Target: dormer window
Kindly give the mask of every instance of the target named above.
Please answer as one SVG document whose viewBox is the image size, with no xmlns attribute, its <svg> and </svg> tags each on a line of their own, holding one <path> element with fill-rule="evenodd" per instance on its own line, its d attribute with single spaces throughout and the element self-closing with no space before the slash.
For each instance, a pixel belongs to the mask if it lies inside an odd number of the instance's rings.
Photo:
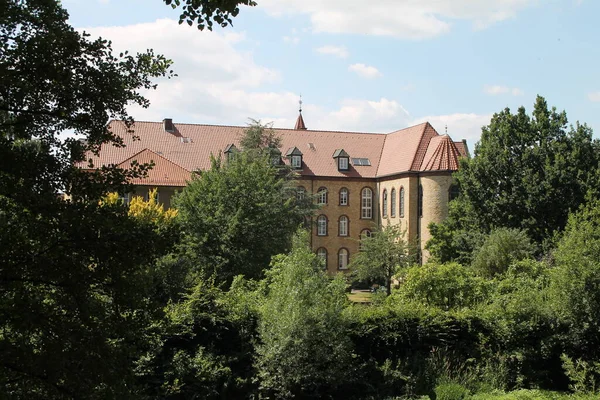
<svg viewBox="0 0 600 400">
<path fill-rule="evenodd" d="M 278 148 L 271 147 L 268 149 L 272 166 L 279 166 L 281 163 L 281 153 Z"/>
<path fill-rule="evenodd" d="M 336 159 L 339 172 L 340 171 L 345 171 L 349 170 L 349 160 L 350 156 L 343 149 L 339 149 L 334 152 L 333 158 Z"/>
<path fill-rule="evenodd" d="M 289 149 L 286 153 L 286 157 L 290 160 L 290 164 L 293 169 L 301 169 L 302 167 L 302 159 L 303 153 L 296 147 L 294 147 Z"/>
<path fill-rule="evenodd" d="M 230 144 L 225 148 L 224 153 L 228 161 L 230 161 L 234 160 L 236 156 L 239 151 L 234 144 Z"/>
</svg>

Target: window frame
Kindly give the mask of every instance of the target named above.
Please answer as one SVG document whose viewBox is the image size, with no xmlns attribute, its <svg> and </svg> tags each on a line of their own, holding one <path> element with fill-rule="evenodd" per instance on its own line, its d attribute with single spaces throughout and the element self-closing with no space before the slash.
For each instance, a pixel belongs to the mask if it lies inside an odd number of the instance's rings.
<svg viewBox="0 0 600 400">
<path fill-rule="evenodd" d="M 348 249 L 344 247 L 343 247 L 338 250 L 338 267 L 337 265 L 338 270 L 348 270 L 349 268 L 349 263 L 350 253 Z M 343 268 L 342 266 L 341 257 L 344 251 L 345 255 L 345 264 Z"/>
<path fill-rule="evenodd" d="M 370 229 L 366 228 L 360 232 L 359 239 L 359 251 L 362 251 L 363 249 L 362 240 L 366 237 L 372 237 L 372 232 Z M 365 235 L 366 233 L 366 236 Z"/>
<path fill-rule="evenodd" d="M 296 197 L 297 201 L 302 201 L 305 199 L 306 195 L 306 190 L 303 185 L 302 187 L 301 185 L 296 187 Z"/>
<path fill-rule="evenodd" d="M 396 189 L 394 188 L 392 188 L 390 196 L 390 214 L 391 218 L 396 218 L 396 213 L 397 215 L 396 208 Z"/>
<path fill-rule="evenodd" d="M 343 215 L 339 217 L 338 222 L 338 236 L 342 237 L 346 237 L 350 236 L 350 231 L 349 226 L 350 222 L 349 218 L 345 215 Z M 342 231 L 342 227 L 344 223 L 345 227 L 345 232 Z"/>
<path fill-rule="evenodd" d="M 317 191 L 317 205 L 327 205 L 328 203 L 328 191 L 326 187 L 320 187 Z"/>
<path fill-rule="evenodd" d="M 302 156 L 300 155 L 293 155 L 292 154 L 290 163 L 292 168 L 295 169 L 302 169 Z"/>
<path fill-rule="evenodd" d="M 400 218 L 404 218 L 405 216 L 405 190 L 403 186 L 401 186 L 399 192 L 399 216 Z"/>
<path fill-rule="evenodd" d="M 373 190 L 369 187 L 364 187 L 361 191 L 361 209 L 360 207 L 361 215 L 361 219 L 366 219 L 373 220 Z M 369 197 L 364 196 L 367 192 L 371 193 Z"/>
<path fill-rule="evenodd" d="M 344 187 L 340 189 L 339 194 L 339 205 L 342 206 L 348 206 L 349 204 L 349 190 L 345 187 Z M 345 203 L 342 202 L 342 194 L 345 193 Z"/>
<path fill-rule="evenodd" d="M 325 262 L 323 262 L 324 266 L 324 269 L 327 270 L 328 266 L 328 252 L 326 248 L 324 247 L 319 247 L 316 252 L 317 257 L 318 257 Z M 320 255 L 321 250 L 324 251 L 324 258 L 321 253 Z"/>
<path fill-rule="evenodd" d="M 338 170 L 342 171 L 346 171 L 349 170 L 349 157 L 338 157 Z M 343 167 L 343 162 L 346 165 L 344 166 Z"/>
<path fill-rule="evenodd" d="M 322 214 L 317 217 L 317 236 L 328 236 L 328 219 L 326 215 Z M 324 232 L 323 234 L 321 230 L 322 224 L 322 220 L 324 224 Z"/>
<path fill-rule="evenodd" d="M 388 210 L 387 212 L 388 204 L 388 196 L 387 189 L 384 189 L 382 193 L 382 217 L 385 218 L 388 216 Z"/>
</svg>

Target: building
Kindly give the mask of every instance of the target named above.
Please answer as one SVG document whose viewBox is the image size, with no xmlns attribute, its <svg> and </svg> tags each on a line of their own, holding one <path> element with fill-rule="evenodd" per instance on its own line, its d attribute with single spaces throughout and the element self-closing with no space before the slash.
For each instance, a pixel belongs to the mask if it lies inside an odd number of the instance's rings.
<svg viewBox="0 0 600 400">
<path fill-rule="evenodd" d="M 294 129 L 274 129 L 282 140 L 281 161 L 292 166 L 299 174 L 298 193 L 317 194 L 316 199 L 321 206 L 313 224 L 311 240 L 313 249 L 326 260 L 328 271 L 333 272 L 346 269 L 351 256 L 359 250 L 359 239 L 382 223 L 400 224 L 407 234 L 407 239 L 421 243 L 421 249 L 430 237 L 427 227 L 430 222 L 440 222 L 447 216 L 449 199 L 454 193 L 451 175 L 458 167 L 459 157 L 468 156 L 466 141 L 455 142 L 447 135 L 440 135 L 428 122 L 386 134 L 307 130 L 301 111 Z M 185 186 L 193 171 L 210 168 L 210 156 L 235 152 L 245 127 L 174 123 L 170 118 L 159 122 L 136 122 L 133 128 L 135 133 L 130 134 L 122 121 L 111 121 L 108 128 L 123 138 L 126 147 L 103 146 L 98 156 L 91 156 L 94 167 L 113 164 L 128 168 L 134 160 L 140 163 L 154 162 L 155 166 L 146 178 L 131 182 L 136 186 L 135 195 L 145 195 L 150 188 L 158 188 L 159 201 L 169 208 L 173 193 Z"/>
</svg>

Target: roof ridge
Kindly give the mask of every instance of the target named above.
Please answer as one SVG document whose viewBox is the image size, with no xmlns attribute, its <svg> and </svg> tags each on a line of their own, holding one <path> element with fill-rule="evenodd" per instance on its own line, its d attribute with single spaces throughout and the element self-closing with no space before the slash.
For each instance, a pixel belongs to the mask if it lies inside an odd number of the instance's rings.
<svg viewBox="0 0 600 400">
<path fill-rule="evenodd" d="M 416 170 L 416 171 L 420 170 L 425 154 L 424 152 L 421 161 L 418 166 L 414 166 L 417 161 L 417 157 L 419 156 L 419 151 L 421 150 L 421 146 L 424 145 L 423 140 L 428 127 L 431 127 L 437 134 L 437 132 L 429 122 L 428 121 L 423 124 L 423 128 L 419 142 L 419 143 L 414 154 L 413 159 L 411 163 L 411 170 Z M 431 137 L 425 148 L 425 152 L 431 140 Z"/>
<path fill-rule="evenodd" d="M 429 122 L 425 122 L 410 126 L 391 132 L 365 132 L 353 131 L 331 130 L 327 130 L 311 129 L 301 130 L 301 132 L 336 133 L 356 134 L 365 135 L 387 135 L 397 133 L 406 130 L 429 124 Z M 214 124 L 194 123 L 174 122 L 174 124 L 179 125 L 201 126 L 212 127 L 237 128 L 245 129 L 249 126 L 234 125 Z M 135 120 L 133 124 L 137 123 L 158 124 L 162 125 L 162 121 L 149 121 Z M 291 128 L 272 127 L 273 130 L 292 131 L 298 132 L 298 130 Z M 123 120 L 113 119 L 108 122 L 123 122 Z"/>
</svg>

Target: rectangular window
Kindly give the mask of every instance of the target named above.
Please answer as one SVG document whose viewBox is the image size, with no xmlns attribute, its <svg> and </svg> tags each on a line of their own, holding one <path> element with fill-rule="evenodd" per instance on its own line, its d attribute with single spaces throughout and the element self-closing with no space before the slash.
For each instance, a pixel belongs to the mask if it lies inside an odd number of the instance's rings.
<svg viewBox="0 0 600 400">
<path fill-rule="evenodd" d="M 348 236 L 348 218 L 345 216 L 341 216 L 339 222 L 339 236 Z"/>
<path fill-rule="evenodd" d="M 340 206 L 347 206 L 348 204 L 348 190 L 344 188 L 340 190 L 340 198 L 339 200 Z"/>
<path fill-rule="evenodd" d="M 338 160 L 338 169 L 341 170 L 348 170 L 348 158 L 346 157 L 339 157 Z"/>
<path fill-rule="evenodd" d="M 291 163 L 293 168 L 298 169 L 300 169 L 302 166 L 302 156 L 294 155 L 292 158 Z"/>
</svg>

